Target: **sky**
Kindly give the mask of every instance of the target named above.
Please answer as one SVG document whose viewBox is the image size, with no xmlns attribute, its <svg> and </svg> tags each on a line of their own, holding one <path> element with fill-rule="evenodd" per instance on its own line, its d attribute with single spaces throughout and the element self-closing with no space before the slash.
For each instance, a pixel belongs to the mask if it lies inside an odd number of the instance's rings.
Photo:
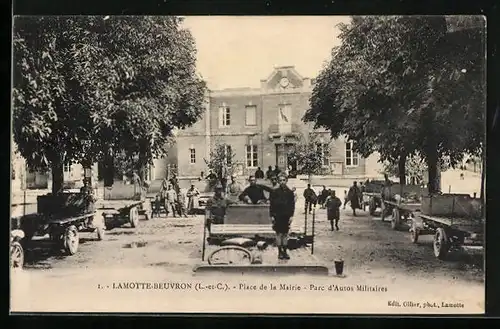
<svg viewBox="0 0 500 329">
<path fill-rule="evenodd" d="M 260 87 L 260 80 L 267 78 L 276 66 L 295 66 L 296 70 L 304 77 L 313 78 L 317 76 L 325 62 L 330 60 L 332 48 L 339 44 L 337 23 L 349 23 L 349 17 L 344 16 L 185 16 L 184 27 L 190 30 L 195 40 L 197 49 L 197 63 L 198 71 L 207 82 L 210 89 L 239 88 L 247 87 L 256 88 Z"/>
</svg>

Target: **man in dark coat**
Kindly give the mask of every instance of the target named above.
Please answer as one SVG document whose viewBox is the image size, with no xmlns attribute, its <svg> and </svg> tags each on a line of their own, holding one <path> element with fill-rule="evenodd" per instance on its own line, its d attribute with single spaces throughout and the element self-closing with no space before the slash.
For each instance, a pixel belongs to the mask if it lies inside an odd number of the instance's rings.
<svg viewBox="0 0 500 329">
<path fill-rule="evenodd" d="M 311 184 L 308 184 L 306 189 L 304 190 L 303 195 L 303 196 L 305 200 L 305 213 L 311 213 L 312 211 L 312 207 L 317 201 L 317 197 L 315 191 L 311 188 Z"/>
<path fill-rule="evenodd" d="M 342 201 L 337 197 L 336 196 L 335 190 L 331 190 L 333 191 L 330 191 L 330 196 L 327 197 L 326 203 L 327 213 L 327 217 L 330 222 L 332 232 L 333 230 L 334 232 L 334 224 L 337 231 L 339 230 L 338 224 L 340 217 L 340 208 L 342 204 Z"/>
<path fill-rule="evenodd" d="M 325 208 L 325 203 L 330 194 L 328 190 L 327 191 L 326 186 L 323 186 L 323 189 L 318 197 L 318 202 L 323 210 L 324 206 Z"/>
<path fill-rule="evenodd" d="M 350 203 L 351 207 L 353 211 L 353 216 L 356 216 L 356 209 L 360 209 L 361 208 L 360 203 L 360 197 L 361 193 L 358 186 L 356 181 L 354 181 L 352 186 L 350 188 L 348 193 L 347 198 Z"/>
<path fill-rule="evenodd" d="M 264 173 L 260 167 L 258 167 L 255 173 L 255 178 L 258 179 L 264 179 Z"/>
<path fill-rule="evenodd" d="M 250 185 L 244 189 L 242 193 L 239 196 L 239 200 L 248 203 L 256 204 L 261 203 L 266 203 L 267 199 L 264 193 L 264 190 L 271 192 L 272 189 L 268 187 L 263 185 L 257 184 L 254 176 L 250 176 L 249 181 Z"/>
<path fill-rule="evenodd" d="M 291 259 L 287 252 L 288 235 L 295 208 L 295 199 L 293 191 L 286 185 L 287 179 L 284 175 L 280 175 L 278 179 L 279 185 L 276 189 L 273 189 L 270 195 L 270 215 L 272 219 L 273 229 L 276 234 L 276 241 L 278 249 L 278 259 Z"/>
<path fill-rule="evenodd" d="M 274 176 L 274 172 L 272 168 L 272 166 L 269 166 L 267 171 L 266 172 L 266 179 L 271 179 L 272 176 Z"/>
</svg>

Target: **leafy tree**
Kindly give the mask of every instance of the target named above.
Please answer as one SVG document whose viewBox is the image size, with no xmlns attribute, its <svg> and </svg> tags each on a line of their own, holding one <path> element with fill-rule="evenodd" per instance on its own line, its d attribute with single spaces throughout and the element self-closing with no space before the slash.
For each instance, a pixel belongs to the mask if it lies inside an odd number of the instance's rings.
<svg viewBox="0 0 500 329">
<path fill-rule="evenodd" d="M 165 154 L 165 145 L 173 129 L 189 126 L 198 120 L 203 110 L 204 83 L 195 73 L 195 58 L 196 50 L 190 32 L 181 28 L 182 19 L 175 17 L 123 17 L 81 16 L 59 17 L 16 17 L 14 33 L 14 136 L 21 153 L 32 169 L 51 167 L 54 193 L 61 189 L 63 177 L 62 170 L 64 162 L 79 162 L 87 166 L 96 161 L 105 159 L 112 164 L 111 158 L 122 152 L 131 159 L 137 158 L 140 168 Z"/>
<path fill-rule="evenodd" d="M 315 138 L 311 138 L 307 141 L 303 140 L 297 144 L 288 155 L 289 161 L 293 161 L 297 163 L 298 171 L 297 169 L 298 174 L 307 175 L 310 182 L 310 180 L 312 175 L 321 173 L 323 162 L 321 151 L 318 147 L 318 143 Z"/>
<path fill-rule="evenodd" d="M 381 155 L 381 160 L 397 164 L 401 182 L 405 182 L 406 159 L 418 152 L 423 155 L 428 166 L 431 193 L 437 189 L 436 177 L 438 163 L 442 157 L 448 157 L 453 165 L 459 160 L 465 150 L 477 150 L 483 134 L 477 134 L 482 120 L 476 108 L 485 109 L 476 101 L 485 95 L 481 91 L 482 82 L 472 75 L 470 84 L 477 84 L 476 90 L 465 86 L 463 75 L 458 74 L 466 58 L 473 67 L 480 70 L 479 60 L 481 33 L 474 32 L 465 42 L 467 46 L 464 53 L 457 49 L 457 44 L 447 32 L 447 23 L 444 17 L 412 17 L 390 16 L 386 17 L 352 17 L 352 23 L 340 25 L 342 45 L 332 50 L 332 60 L 319 76 L 311 97 L 311 107 L 304 116 L 304 120 L 314 122 L 316 127 L 324 127 L 330 130 L 332 137 L 346 136 L 355 142 L 354 149 L 365 157 L 376 151 Z M 468 98 L 456 95 L 458 89 L 467 90 Z M 467 134 L 458 132 L 467 129 Z"/>
<path fill-rule="evenodd" d="M 204 159 L 207 166 L 209 170 L 216 176 L 216 180 L 210 183 L 215 184 L 218 180 L 222 185 L 225 190 L 227 182 L 227 177 L 232 175 L 234 170 L 234 166 L 233 168 L 235 154 L 232 149 L 228 144 L 222 143 L 216 143 L 210 153 L 210 159 Z"/>
</svg>

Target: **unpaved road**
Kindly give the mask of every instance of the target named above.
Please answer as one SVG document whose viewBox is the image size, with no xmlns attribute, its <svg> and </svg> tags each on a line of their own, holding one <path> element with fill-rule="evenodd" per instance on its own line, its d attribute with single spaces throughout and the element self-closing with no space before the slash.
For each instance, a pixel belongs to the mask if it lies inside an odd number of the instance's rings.
<svg viewBox="0 0 500 329">
<path fill-rule="evenodd" d="M 324 210 L 317 210 L 315 256 L 329 266 L 333 267 L 333 260 L 344 258 L 346 278 L 342 283 L 382 285 L 391 287 L 392 292 L 385 295 L 371 294 L 364 297 L 354 294 L 344 296 L 337 306 L 329 300 L 321 301 L 327 295 L 315 296 L 318 306 L 304 305 L 299 309 L 305 312 L 369 312 L 363 302 L 376 299 L 379 307 L 372 307 L 373 312 L 396 313 L 411 313 L 419 311 L 414 309 L 388 309 L 386 299 L 395 298 L 425 296 L 439 302 L 445 298 L 464 301 L 470 313 L 481 312 L 484 308 L 484 275 L 479 258 L 456 253 L 450 261 L 440 261 L 433 256 L 431 237 L 423 237 L 419 245 L 411 244 L 408 231 L 393 231 L 388 223 L 372 218 L 365 212 L 360 212 L 357 217 L 352 217 L 350 209 L 341 212 L 340 231 L 330 232 Z M 48 287 L 64 290 L 62 276 L 79 282 L 72 285 L 72 290 L 84 293 L 93 288 L 83 283 L 99 280 L 109 282 L 132 275 L 143 280 L 165 280 L 169 278 L 181 278 L 185 281 L 191 278 L 193 266 L 201 260 L 202 228 L 202 216 L 186 218 L 155 218 L 149 221 L 142 221 L 136 230 L 126 226 L 108 231 L 104 241 L 95 241 L 95 234 L 82 234 L 79 252 L 72 256 L 54 255 L 46 241 L 35 241 L 27 255 L 26 269 L 22 275 L 25 280 L 28 276 L 30 290 L 21 284 L 24 294 L 24 304 L 29 299 L 29 306 L 18 306 L 25 309 L 36 310 L 49 306 L 47 299 L 34 298 L 34 290 L 40 291 L 36 295 L 52 293 L 47 291 Z M 158 303 L 151 304 L 147 310 L 164 312 L 190 310 L 198 303 L 194 301 L 181 301 L 187 296 L 180 294 L 158 311 Z M 112 304 L 108 302 L 95 306 L 95 310 L 138 311 L 114 299 Z M 206 304 L 200 311 L 222 311 L 219 307 L 235 307 L 235 303 L 225 299 L 224 303 Z M 119 298 L 134 298 L 153 303 L 154 298 L 129 294 Z M 74 302 L 67 303 L 63 301 L 52 307 L 76 307 Z M 460 309 L 448 309 L 446 313 L 464 312 Z M 222 274 L 217 279 L 230 280 Z M 278 303 L 272 309 L 279 312 Z M 298 206 L 298 216 L 303 216 Z M 204 299 L 196 297 L 199 304 Z M 243 311 L 253 311 L 247 306 Z M 235 294 L 235 300 L 242 294 Z M 93 297 L 93 303 L 100 302 Z M 123 305 L 116 309 L 111 306 Z M 317 284 L 322 280 L 314 279 Z M 353 303 L 346 303 L 352 299 Z"/>
</svg>

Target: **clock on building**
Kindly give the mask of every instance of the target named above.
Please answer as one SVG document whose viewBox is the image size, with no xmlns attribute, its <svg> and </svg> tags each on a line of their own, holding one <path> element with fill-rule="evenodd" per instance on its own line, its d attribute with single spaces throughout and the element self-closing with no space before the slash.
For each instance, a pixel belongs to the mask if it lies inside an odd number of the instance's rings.
<svg viewBox="0 0 500 329">
<path fill-rule="evenodd" d="M 289 82 L 288 78 L 284 77 L 282 79 L 281 77 L 280 83 L 281 87 L 286 88 L 288 86 Z"/>
</svg>

